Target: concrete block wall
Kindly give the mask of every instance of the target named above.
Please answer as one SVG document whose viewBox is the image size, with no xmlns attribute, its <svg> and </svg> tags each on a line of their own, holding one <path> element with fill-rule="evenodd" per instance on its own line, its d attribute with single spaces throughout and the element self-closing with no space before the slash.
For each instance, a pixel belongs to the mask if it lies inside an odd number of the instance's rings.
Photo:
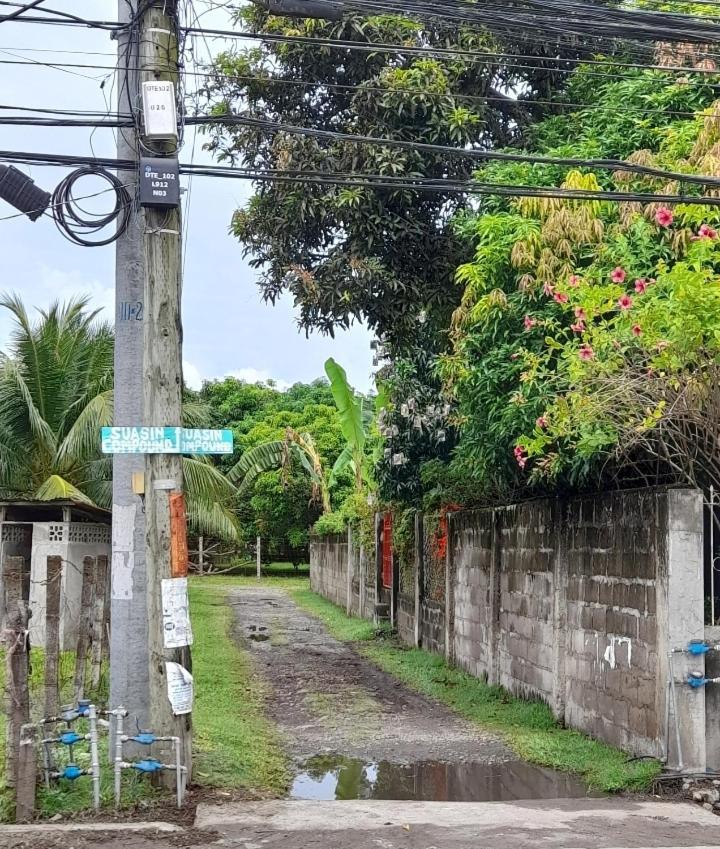
<svg viewBox="0 0 720 849">
<path fill-rule="evenodd" d="M 510 691 L 524 697 L 538 697 L 550 703 L 553 697 L 554 685 L 553 674 L 555 563 L 557 529 L 553 520 L 554 503 L 547 501 L 534 501 L 496 511 L 498 524 L 496 543 L 499 548 L 499 616 L 497 650 L 497 682 Z"/>
<path fill-rule="evenodd" d="M 310 539 L 310 574 L 311 586 L 314 591 L 341 607 L 346 608 L 347 594 L 348 545 L 347 535 L 339 535 Z"/>
<path fill-rule="evenodd" d="M 453 514 L 451 518 L 444 600 L 423 597 L 423 558 L 417 563 L 415 599 L 404 594 L 399 598 L 396 624 L 401 638 L 447 658 L 456 665 L 520 696 L 542 698 L 562 722 L 635 754 L 663 757 L 669 735 L 669 765 L 679 763 L 674 721 L 667 736 L 668 681 L 675 680 L 683 766 L 694 771 L 720 767 L 720 722 L 706 711 L 706 699 L 716 698 L 712 686 L 696 692 L 685 684 L 689 669 L 703 671 L 704 663 L 673 651 L 704 637 L 703 533 L 702 494 L 693 490 L 657 488 L 562 499 L 542 499 L 508 507 Z M 331 540 L 311 547 L 311 575 L 315 589 L 345 607 L 340 544 Z"/>
</svg>

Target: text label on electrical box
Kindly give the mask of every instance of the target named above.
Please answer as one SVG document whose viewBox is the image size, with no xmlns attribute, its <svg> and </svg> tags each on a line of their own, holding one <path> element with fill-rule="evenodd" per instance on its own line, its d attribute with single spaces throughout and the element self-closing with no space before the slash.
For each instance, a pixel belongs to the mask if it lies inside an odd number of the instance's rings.
<svg viewBox="0 0 720 849">
<path fill-rule="evenodd" d="M 147 207 L 173 208 L 180 205 L 179 166 L 178 160 L 173 158 L 155 158 L 143 157 L 140 161 L 140 206 Z"/>
</svg>

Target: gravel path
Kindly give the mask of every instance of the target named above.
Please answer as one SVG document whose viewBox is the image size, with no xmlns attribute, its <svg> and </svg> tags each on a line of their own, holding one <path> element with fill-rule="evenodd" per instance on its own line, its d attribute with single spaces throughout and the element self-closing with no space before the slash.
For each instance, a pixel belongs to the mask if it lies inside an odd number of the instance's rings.
<svg viewBox="0 0 720 849">
<path fill-rule="evenodd" d="M 229 599 L 235 614 L 236 634 L 251 654 L 255 667 L 272 688 L 267 710 L 283 734 L 290 754 L 299 761 L 319 754 L 332 753 L 351 757 L 407 763 L 422 760 L 492 763 L 516 760 L 516 756 L 497 738 L 478 729 L 455 715 L 444 706 L 410 690 L 360 656 L 348 645 L 334 639 L 317 619 L 304 612 L 283 591 L 263 588 L 234 590 Z"/>
</svg>

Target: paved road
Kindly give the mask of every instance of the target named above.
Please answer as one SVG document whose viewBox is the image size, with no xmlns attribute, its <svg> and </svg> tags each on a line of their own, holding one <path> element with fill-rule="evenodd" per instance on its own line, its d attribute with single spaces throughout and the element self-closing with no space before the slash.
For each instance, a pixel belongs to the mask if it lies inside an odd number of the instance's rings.
<svg viewBox="0 0 720 849">
<path fill-rule="evenodd" d="M 720 830 L 717 817 L 692 804 L 647 801 L 636 802 L 613 799 L 585 799 L 503 803 L 348 802 L 280 802 L 246 803 L 199 807 L 195 827 L 187 829 L 169 826 L 164 832 L 138 824 L 132 831 L 118 825 L 114 831 L 105 831 L 106 826 L 98 825 L 89 830 L 45 827 L 0 827 L 0 849 L 180 849 L 184 847 L 236 849 L 655 849 L 720 847 Z"/>
</svg>

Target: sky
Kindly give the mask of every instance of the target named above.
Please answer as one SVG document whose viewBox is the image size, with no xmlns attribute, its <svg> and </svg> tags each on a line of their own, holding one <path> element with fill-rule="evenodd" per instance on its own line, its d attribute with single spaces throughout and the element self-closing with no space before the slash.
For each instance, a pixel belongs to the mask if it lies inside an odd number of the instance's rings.
<svg viewBox="0 0 720 849">
<path fill-rule="evenodd" d="M 184 367 L 186 383 L 197 389 L 203 380 L 232 375 L 250 381 L 273 379 L 281 386 L 324 376 L 323 364 L 330 355 L 346 368 L 351 382 L 362 392 L 372 387 L 370 335 L 361 325 L 337 334 L 335 339 L 314 335 L 308 339 L 298 329 L 292 301 L 286 297 L 274 307 L 262 302 L 255 280 L 258 273 L 244 262 L 240 244 L 227 232 L 233 211 L 247 200 L 251 186 L 241 181 L 194 177 L 185 214 L 187 218 L 187 238 L 183 287 Z M 0 105 L 93 110 L 115 109 L 113 82 L 116 44 L 107 32 L 92 29 L 9 22 L 0 23 Z M 0 292 L 18 292 L 27 306 L 45 307 L 54 300 L 86 294 L 109 322 L 114 318 L 114 246 L 88 249 L 66 242 L 47 216 L 34 223 L 24 217 L 12 217 L 13 209 L 0 200 Z M 1 127 L 0 149 L 32 152 L 116 156 L 112 129 Z M 101 20 L 117 20 L 117 0 L 54 0 L 48 7 L 77 14 L 80 6 L 85 17 Z M 194 0 L 204 26 L 228 29 L 231 24 L 226 10 L 213 10 L 210 0 Z M 68 171 L 59 168 L 21 166 L 43 188 L 50 192 Z M 212 162 L 211 157 L 201 149 L 203 140 L 188 130 L 180 162 Z M 105 67 L 68 69 L 6 64 L 10 61 L 89 64 Z M 7 346 L 11 322 L 0 310 L 0 348 Z M 207 41 L 196 41 L 197 56 L 207 55 Z M 218 39 L 208 43 L 219 51 L 229 45 Z M 12 9 L 0 6 L 0 15 Z"/>
</svg>

